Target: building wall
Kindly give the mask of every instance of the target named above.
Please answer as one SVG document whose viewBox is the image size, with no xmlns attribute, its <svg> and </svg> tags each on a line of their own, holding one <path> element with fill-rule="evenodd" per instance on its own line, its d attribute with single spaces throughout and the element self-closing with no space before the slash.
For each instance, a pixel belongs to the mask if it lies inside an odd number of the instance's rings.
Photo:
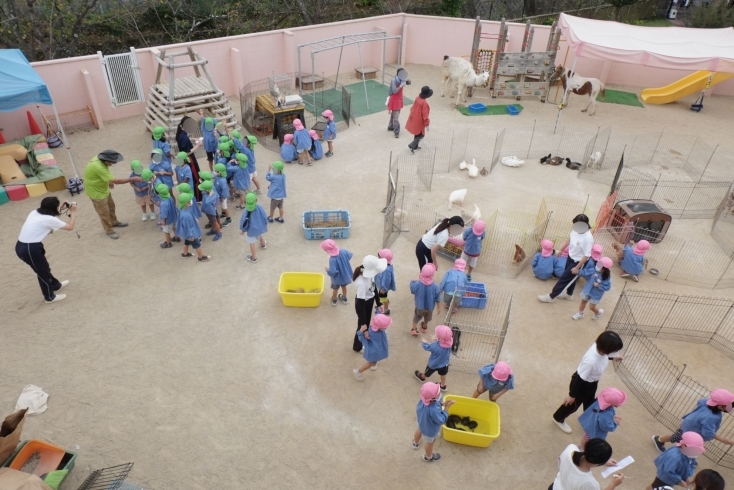
<svg viewBox="0 0 734 490">
<path fill-rule="evenodd" d="M 403 35 L 403 63 L 440 65 L 444 55 L 459 56 L 470 54 L 475 20 L 398 14 L 384 16 L 216 39 L 191 43 L 195 51 L 208 60 L 208 69 L 219 88 L 229 95 L 235 95 L 242 85 L 279 73 L 296 72 L 298 68 L 297 45 L 343 35 L 385 30 L 389 36 Z M 34 67 L 47 84 L 60 113 L 75 111 L 89 105 L 96 109 L 102 122 L 144 114 L 146 106 L 144 102 L 114 108 L 109 99 L 101 64 L 97 56 L 79 57 L 33 63 Z M 660 87 L 685 76 L 687 72 L 668 70 L 580 58 L 575 70 L 584 76 L 605 78 L 607 83 L 640 87 Z M 358 45 L 344 47 L 339 66 L 340 50 L 336 49 L 315 54 L 314 69 L 318 75 L 331 76 L 337 72 L 337 65 L 343 74 L 360 66 L 360 55 Z M 158 66 L 153 53 L 165 50 L 169 53 L 182 50 L 185 45 L 169 46 L 136 50 L 143 87 L 146 93 L 154 83 Z M 7 140 L 28 134 L 26 110 L 30 110 L 38 120 L 36 107 L 28 106 L 12 113 L 0 113 L 0 127 Z M 365 66 L 380 67 L 383 53 L 381 41 L 362 44 L 362 56 Z M 499 22 L 483 21 L 480 47 L 492 49 L 496 48 Z M 520 51 L 524 29 L 524 24 L 509 24 L 510 34 L 509 51 Z M 545 49 L 550 30 L 549 26 L 535 26 L 534 50 Z M 386 41 L 385 55 L 387 63 L 396 63 L 398 59 L 398 40 Z M 574 57 L 562 40 L 556 62 L 571 67 Z M 734 95 L 734 78 L 713 87 L 711 92 L 720 95 Z M 301 70 L 311 72 L 311 51 L 305 47 L 300 54 Z M 193 67 L 176 71 L 177 76 L 194 75 Z M 51 107 L 41 107 L 45 114 L 51 114 Z M 176 62 L 185 62 L 187 57 L 178 57 Z M 164 69 L 162 77 L 166 79 L 168 75 Z"/>
</svg>

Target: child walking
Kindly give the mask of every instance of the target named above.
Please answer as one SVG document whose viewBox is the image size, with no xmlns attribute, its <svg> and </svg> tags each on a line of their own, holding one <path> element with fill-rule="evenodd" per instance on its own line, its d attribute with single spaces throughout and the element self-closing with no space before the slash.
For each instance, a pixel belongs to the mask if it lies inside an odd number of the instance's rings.
<svg viewBox="0 0 734 490">
<path fill-rule="evenodd" d="M 616 416 L 615 408 L 624 404 L 627 399 L 626 393 L 615 388 L 606 388 L 600 392 L 596 401 L 587 409 L 582 414 L 578 420 L 585 433 L 580 444 L 580 449 L 584 450 L 587 441 L 593 438 L 598 438 L 606 440 L 607 434 L 616 430 L 621 421 L 620 417 Z"/>
<path fill-rule="evenodd" d="M 323 158 L 323 147 L 319 138 L 318 133 L 314 130 L 309 130 L 308 133 L 312 140 L 312 143 L 309 152 L 310 157 L 315 160 L 319 160 Z"/>
<path fill-rule="evenodd" d="M 257 197 L 255 193 L 249 192 L 246 197 L 245 212 L 242 213 L 240 224 L 241 235 L 247 234 L 247 240 L 251 254 L 246 257 L 249 262 L 256 263 L 258 260 L 256 254 L 256 243 L 259 242 L 262 249 L 267 249 L 267 244 L 263 235 L 267 232 L 267 216 L 263 208 L 257 202 Z"/>
<path fill-rule="evenodd" d="M 657 469 L 655 480 L 645 490 L 649 490 L 666 486 L 671 487 L 678 485 L 688 487 L 697 465 L 696 458 L 705 452 L 703 437 L 695 432 L 684 432 L 681 436 L 681 440 L 677 445 L 670 448 L 655 458 L 654 463 Z"/>
<path fill-rule="evenodd" d="M 176 231 L 177 236 L 184 239 L 184 246 L 181 256 L 187 258 L 195 255 L 189 252 L 189 245 L 194 249 L 200 262 L 209 261 L 212 257 L 203 254 L 201 247 L 201 238 L 202 234 L 198 223 L 191 209 L 194 204 L 194 198 L 193 194 L 182 194 L 178 195 L 179 215 L 178 225 Z"/>
<path fill-rule="evenodd" d="M 438 372 L 440 379 L 440 387 L 441 391 L 447 391 L 446 378 L 449 368 L 451 349 L 453 342 L 453 331 L 448 326 L 442 325 L 435 326 L 435 335 L 431 338 L 432 342 L 429 342 L 422 338 L 422 345 L 423 349 L 431 353 L 429 357 L 425 371 L 422 373 L 417 370 L 413 374 L 419 381 L 424 382 L 427 378 L 431 377 L 434 372 Z"/>
<path fill-rule="evenodd" d="M 208 236 L 214 235 L 213 241 L 217 241 L 222 238 L 221 231 L 221 224 L 216 207 L 219 201 L 219 197 L 213 187 L 213 182 L 206 180 L 197 186 L 202 193 L 201 212 L 207 216 L 208 223 L 212 229 L 205 234 Z"/>
<path fill-rule="evenodd" d="M 424 462 L 431 462 L 438 461 L 442 456 L 437 453 L 433 453 L 433 448 L 435 441 L 441 430 L 441 426 L 445 424 L 448 419 L 448 414 L 447 409 L 455 402 L 452 400 L 447 400 L 444 404 L 440 395 L 441 391 L 439 384 L 430 382 L 426 382 L 421 386 L 420 395 L 420 399 L 417 404 L 416 411 L 418 427 L 414 434 L 412 442 L 412 446 L 414 450 L 419 449 L 422 439 L 425 443 L 424 449 L 426 453 L 421 457 Z"/>
<path fill-rule="evenodd" d="M 228 209 L 229 187 L 226 180 L 227 174 L 227 168 L 225 164 L 217 163 L 214 168 L 215 173 L 214 182 L 214 189 L 219 197 L 219 202 L 222 213 L 221 216 L 226 218 L 222 224 L 223 227 L 229 226 L 232 222 L 230 214 Z"/>
<path fill-rule="evenodd" d="M 248 159 L 246 155 L 242 153 L 236 153 L 236 163 L 230 163 L 228 169 L 232 174 L 232 183 L 234 188 L 239 195 L 239 200 L 240 204 L 235 207 L 238 209 L 245 209 L 245 198 L 250 186 L 250 180 L 249 173 L 247 169 L 247 163 Z"/>
<path fill-rule="evenodd" d="M 312 165 L 312 161 L 308 150 L 312 147 L 312 139 L 308 132 L 304 127 L 300 119 L 296 119 L 292 122 L 295 129 L 293 140 L 296 148 L 298 164 L 302 165 L 304 155 L 307 159 L 308 165 Z"/>
<path fill-rule="evenodd" d="M 378 257 L 387 260 L 387 266 L 385 270 L 376 275 L 374 281 L 378 291 L 379 300 L 382 304 L 385 315 L 390 315 L 388 293 L 390 291 L 396 291 L 396 284 L 393 266 L 392 264 L 393 254 L 390 249 L 383 249 L 378 252 Z"/>
<path fill-rule="evenodd" d="M 293 143 L 293 134 L 286 134 L 282 145 L 280 154 L 283 162 L 288 163 L 292 163 L 298 159 L 297 155 L 296 148 Z"/>
<path fill-rule="evenodd" d="M 533 274 L 537 279 L 546 280 L 553 276 L 554 270 L 554 257 L 553 242 L 549 240 L 545 239 L 541 241 L 541 250 L 534 255 L 531 265 Z"/>
<path fill-rule="evenodd" d="M 684 432 L 694 432 L 702 436 L 705 443 L 714 439 L 728 445 L 734 445 L 734 441 L 718 435 L 717 432 L 721 425 L 723 416 L 722 412 L 731 413 L 734 400 L 734 394 L 725 389 L 715 389 L 710 394 L 709 398 L 699 400 L 694 410 L 683 416 L 680 426 L 673 434 L 662 436 L 654 435 L 652 439 L 659 452 L 665 452 L 665 442 L 677 443 L 681 441 L 681 437 Z"/>
<path fill-rule="evenodd" d="M 325 154 L 326 157 L 330 157 L 333 156 L 333 142 L 336 138 L 337 133 L 333 112 L 328 109 L 322 112 L 322 116 L 326 119 L 326 125 L 323 134 L 323 139 L 327 142 L 328 146 L 328 150 Z"/>
<path fill-rule="evenodd" d="M 162 248 L 172 248 L 172 241 L 180 242 L 180 238 L 170 236 L 173 232 L 174 223 L 176 223 L 178 219 L 178 215 L 175 204 L 166 184 L 161 183 L 156 186 L 155 190 L 160 197 L 160 217 L 161 229 L 165 236 L 165 241 L 159 246 Z"/>
<path fill-rule="evenodd" d="M 454 314 L 458 312 L 459 307 L 461 307 L 463 294 L 466 292 L 468 282 L 467 275 L 464 271 L 466 266 L 466 261 L 460 258 L 455 260 L 453 269 L 449 270 L 445 273 L 439 286 L 440 289 L 443 293 L 443 298 L 447 312 L 454 301 L 454 308 L 451 312 Z M 439 302 L 438 309 L 440 315 L 441 308 Z"/>
<path fill-rule="evenodd" d="M 594 313 L 593 320 L 598 320 L 605 311 L 597 307 L 605 292 L 610 290 L 611 286 L 611 274 L 610 269 L 613 264 L 612 259 L 603 256 L 597 263 L 594 270 L 588 270 L 584 268 L 579 271 L 579 275 L 586 278 L 586 282 L 580 295 L 581 301 L 578 311 L 572 316 L 572 320 L 578 320 L 584 318 L 584 313 L 587 303 L 590 303 L 590 309 Z"/>
<path fill-rule="evenodd" d="M 441 289 L 433 281 L 436 269 L 432 263 L 428 263 L 423 266 L 418 280 L 414 280 L 410 282 L 410 291 L 414 295 L 415 307 L 411 335 L 417 336 L 418 332 L 417 325 L 420 320 L 422 334 L 427 332 L 428 324 L 432 319 L 433 312 L 434 308 L 438 308 L 440 313 Z"/>
<path fill-rule="evenodd" d="M 377 314 L 372 321 L 370 326 L 364 325 L 357 331 L 357 335 L 364 348 L 363 356 L 366 362 L 359 369 L 353 369 L 353 374 L 358 381 L 364 381 L 362 373 L 367 370 L 375 367 L 378 362 L 388 358 L 389 352 L 386 330 L 392 322 L 391 318 L 383 314 Z"/>
<path fill-rule="evenodd" d="M 146 205 L 150 210 L 150 219 L 154 221 L 156 217 L 155 213 L 154 204 L 149 194 L 149 187 L 148 181 L 142 178 L 143 171 L 141 162 L 138 160 L 133 160 L 131 163 L 131 172 L 130 177 L 141 177 L 141 181 L 129 182 L 133 189 L 137 206 L 141 206 L 142 212 L 142 221 L 144 222 L 148 220 L 148 214 L 146 214 Z"/>
<path fill-rule="evenodd" d="M 510 365 L 506 362 L 500 361 L 495 364 L 489 364 L 478 370 L 479 378 L 479 382 L 472 396 L 473 398 L 477 398 L 485 392 L 489 392 L 488 395 L 489 400 L 495 402 L 504 394 L 509 390 L 514 389 L 514 377 Z"/>
<path fill-rule="evenodd" d="M 613 246 L 617 252 L 617 256 L 622 272 L 619 276 L 624 278 L 631 277 L 635 282 L 639 282 L 639 274 L 643 273 L 644 257 L 646 253 L 650 248 L 650 243 L 646 240 L 641 240 L 638 242 L 630 241 L 630 243 L 622 248 L 621 244 L 613 243 Z"/>
<path fill-rule="evenodd" d="M 320 246 L 322 250 L 328 253 L 330 257 L 329 262 L 329 267 L 326 268 L 326 274 L 330 277 L 332 293 L 331 302 L 332 306 L 337 306 L 337 297 L 344 305 L 348 304 L 347 291 L 346 286 L 352 282 L 353 270 L 350 263 L 353 254 L 349 251 L 345 249 L 340 249 L 332 239 L 328 239 L 321 242 Z M 342 292 L 338 294 L 340 287 Z"/>
<path fill-rule="evenodd" d="M 275 221 L 280 223 L 284 223 L 284 200 L 287 196 L 286 187 L 286 177 L 283 172 L 284 168 L 284 164 L 280 161 L 276 161 L 271 164 L 268 169 L 266 175 L 266 179 L 270 184 L 268 190 L 267 197 L 271 198 L 270 205 L 270 213 L 267 220 L 269 224 Z M 279 218 L 273 219 L 274 213 L 277 208 L 279 211 Z"/>
<path fill-rule="evenodd" d="M 467 266 L 467 280 L 471 283 L 471 275 L 473 270 L 476 266 L 477 261 L 481 253 L 483 242 L 486 236 L 486 226 L 485 222 L 481 220 L 476 220 L 471 228 L 466 228 L 463 233 L 464 247 L 460 258 L 466 262 Z"/>
</svg>

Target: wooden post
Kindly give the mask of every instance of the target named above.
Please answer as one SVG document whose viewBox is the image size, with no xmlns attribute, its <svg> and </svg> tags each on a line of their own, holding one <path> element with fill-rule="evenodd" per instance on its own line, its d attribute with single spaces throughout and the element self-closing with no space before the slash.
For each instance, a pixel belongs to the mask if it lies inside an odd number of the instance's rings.
<svg viewBox="0 0 734 490">
<path fill-rule="evenodd" d="M 157 68 L 155 84 L 159 84 L 161 78 L 163 65 L 159 63 L 155 63 L 157 64 Z M 160 54 L 153 54 L 154 58 L 154 61 L 158 62 L 158 58 L 163 59 L 161 60 L 165 59 L 166 51 L 165 49 L 160 52 Z"/>
<path fill-rule="evenodd" d="M 481 38 L 481 31 L 482 29 L 480 16 L 476 16 L 475 28 L 470 57 L 470 61 L 476 72 L 477 70 L 477 58 L 479 46 Z M 473 96 L 473 91 L 474 87 L 468 87 L 468 94 L 470 97 Z"/>
<path fill-rule="evenodd" d="M 192 46 L 187 46 L 187 51 L 192 62 L 200 61 L 197 54 L 194 53 L 192 48 L 190 47 Z M 191 65 L 194 66 L 194 70 L 197 77 L 201 77 L 198 66 L 196 65 Z"/>
</svg>

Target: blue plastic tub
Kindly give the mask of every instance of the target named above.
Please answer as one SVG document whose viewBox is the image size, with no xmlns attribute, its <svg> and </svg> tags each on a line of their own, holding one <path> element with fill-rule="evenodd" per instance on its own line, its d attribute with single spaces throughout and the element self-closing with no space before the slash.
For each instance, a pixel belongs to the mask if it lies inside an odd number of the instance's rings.
<svg viewBox="0 0 734 490">
<path fill-rule="evenodd" d="M 468 106 L 469 113 L 470 112 L 475 113 L 481 113 L 486 111 L 486 107 L 484 104 L 480 103 L 475 103 Z"/>
<path fill-rule="evenodd" d="M 520 110 L 516 107 L 513 105 L 508 105 L 506 108 L 507 113 L 510 115 L 518 115 L 520 112 Z"/>
<path fill-rule="evenodd" d="M 344 239 L 349 237 L 351 226 L 351 221 L 349 212 L 344 210 L 319 210 L 315 211 L 307 211 L 302 214 L 302 225 L 306 239 L 311 240 L 338 239 Z M 347 223 L 347 227 L 319 227 L 318 223 L 329 223 L 327 222 L 342 221 Z M 311 223 L 311 227 L 307 227 L 307 223 Z"/>
<path fill-rule="evenodd" d="M 467 284 L 467 293 L 479 293 L 479 296 L 469 297 L 463 295 L 461 307 L 464 308 L 472 308 L 483 309 L 486 307 L 487 299 L 487 291 L 485 283 L 477 283 L 471 282 Z"/>
</svg>

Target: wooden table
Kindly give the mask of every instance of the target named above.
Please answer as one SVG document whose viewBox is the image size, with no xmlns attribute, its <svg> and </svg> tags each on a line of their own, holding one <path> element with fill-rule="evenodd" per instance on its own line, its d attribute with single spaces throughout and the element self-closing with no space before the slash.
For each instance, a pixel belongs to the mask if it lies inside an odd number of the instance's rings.
<svg viewBox="0 0 734 490">
<path fill-rule="evenodd" d="M 272 96 L 265 94 L 256 97 L 255 110 L 263 112 L 271 116 L 274 122 L 273 127 L 273 139 L 278 138 L 281 145 L 283 144 L 283 140 L 284 134 L 280 134 L 279 128 L 284 122 L 289 123 L 294 119 L 299 118 L 305 124 L 305 105 L 291 106 L 283 108 L 276 108 Z"/>
</svg>

